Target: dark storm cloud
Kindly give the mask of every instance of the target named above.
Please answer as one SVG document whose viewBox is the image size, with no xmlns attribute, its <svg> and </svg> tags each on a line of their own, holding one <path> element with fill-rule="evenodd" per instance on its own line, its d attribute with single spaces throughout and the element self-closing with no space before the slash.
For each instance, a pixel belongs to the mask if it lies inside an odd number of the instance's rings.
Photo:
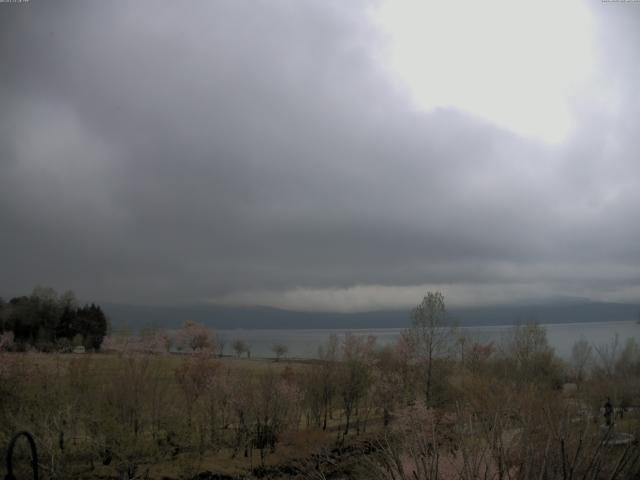
<svg viewBox="0 0 640 480">
<path fill-rule="evenodd" d="M 37 283 L 75 289 L 80 296 L 112 301 L 169 302 L 223 298 L 238 301 L 331 308 L 334 293 L 319 301 L 310 299 L 358 285 L 372 286 L 366 298 L 389 291 L 402 298 L 395 287 L 422 285 L 458 285 L 461 297 L 473 284 L 508 293 L 515 283 L 521 294 L 574 293 L 640 299 L 638 221 L 640 167 L 634 157 L 638 144 L 637 41 L 601 51 L 605 71 L 599 85 L 621 97 L 616 111 L 586 102 L 573 137 L 563 146 L 548 146 L 524 139 L 456 111 L 417 112 L 406 95 L 392 84 L 374 57 L 381 39 L 368 20 L 366 2 L 55 2 L 33 2 L 1 6 L 0 145 L 0 250 L 2 269 L 0 293 L 6 296 L 26 291 Z M 620 35 L 637 35 L 638 16 L 597 6 L 599 37 L 615 43 Z M 299 303 L 277 300 L 290 291 L 302 293 Z"/>
</svg>

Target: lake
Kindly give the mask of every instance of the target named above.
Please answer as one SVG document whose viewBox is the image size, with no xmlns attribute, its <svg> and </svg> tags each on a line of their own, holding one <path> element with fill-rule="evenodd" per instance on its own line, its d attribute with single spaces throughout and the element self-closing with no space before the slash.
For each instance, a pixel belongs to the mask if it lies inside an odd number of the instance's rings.
<svg viewBox="0 0 640 480">
<path fill-rule="evenodd" d="M 343 335 L 348 332 L 359 335 L 376 335 L 379 346 L 395 342 L 403 328 L 376 328 L 374 329 L 250 329 L 218 330 L 217 334 L 225 341 L 224 354 L 229 355 L 233 353 L 231 343 L 237 339 L 243 340 L 250 345 L 252 358 L 273 357 L 272 346 L 276 344 L 284 344 L 288 349 L 287 357 L 302 358 L 313 358 L 317 355 L 318 347 L 326 343 L 331 334 Z M 640 325 L 633 321 L 620 321 L 618 322 L 600 322 L 553 324 L 541 324 L 546 330 L 549 344 L 554 348 L 557 355 L 565 359 L 569 358 L 573 344 L 582 337 L 595 346 L 611 343 L 617 333 L 622 348 L 628 338 L 634 338 L 640 342 Z M 499 343 L 507 336 L 512 325 L 459 327 L 460 331 L 471 338 L 484 343 L 491 342 Z"/>
</svg>

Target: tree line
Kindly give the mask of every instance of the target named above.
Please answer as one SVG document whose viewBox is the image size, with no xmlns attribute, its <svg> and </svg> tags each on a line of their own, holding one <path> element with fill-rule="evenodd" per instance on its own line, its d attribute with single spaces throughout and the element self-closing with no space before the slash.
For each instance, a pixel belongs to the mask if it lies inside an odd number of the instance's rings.
<svg viewBox="0 0 640 480">
<path fill-rule="evenodd" d="M 101 307 L 93 303 L 80 305 L 73 292 L 68 291 L 60 295 L 52 288 L 36 287 L 29 296 L 20 296 L 12 298 L 6 302 L 0 299 L 0 333 L 3 337 L 5 344 L 9 343 L 7 338 L 11 337 L 12 348 L 21 351 L 33 348 L 42 352 L 69 351 L 74 347 L 81 346 L 88 350 L 98 351 L 108 330 L 108 321 Z"/>
<path fill-rule="evenodd" d="M 411 313 L 412 323 L 396 343 L 380 346 L 375 337 L 354 335 L 332 336 L 319 350 L 316 359 L 302 362 L 252 362 L 220 357 L 220 343 L 208 328 L 188 321 L 173 339 L 183 355 L 167 355 L 168 336 L 156 329 L 125 341 L 107 337 L 106 345 L 114 354 L 65 359 L 66 369 L 51 363 L 49 371 L 29 360 L 35 356 L 6 354 L 0 363 L 0 441 L 18 426 L 36 432 L 52 478 L 68 478 L 109 465 L 122 478 L 142 478 L 148 466 L 163 463 L 179 468 L 185 478 L 196 478 L 199 466 L 218 457 L 223 465 L 265 466 L 282 446 L 294 446 L 297 452 L 307 451 L 315 456 L 314 474 L 330 476 L 321 464 L 323 453 L 368 435 L 376 452 L 362 459 L 365 478 L 425 480 L 429 479 L 636 478 L 640 470 L 640 450 L 635 443 L 611 448 L 615 431 L 602 428 L 601 406 L 609 395 L 617 413 L 635 404 L 640 395 L 640 350 L 632 339 L 622 346 L 616 337 L 610 344 L 591 346 L 583 341 L 577 342 L 570 361 L 563 363 L 549 346 L 544 328 L 535 324 L 515 325 L 500 343 L 483 342 L 463 334 L 448 322 L 443 295 L 429 292 Z M 623 419 L 616 419 L 617 429 L 640 435 L 640 416 L 628 408 Z M 565 391 L 568 382 L 577 388 Z M 29 409 L 21 407 L 29 398 Z"/>
</svg>

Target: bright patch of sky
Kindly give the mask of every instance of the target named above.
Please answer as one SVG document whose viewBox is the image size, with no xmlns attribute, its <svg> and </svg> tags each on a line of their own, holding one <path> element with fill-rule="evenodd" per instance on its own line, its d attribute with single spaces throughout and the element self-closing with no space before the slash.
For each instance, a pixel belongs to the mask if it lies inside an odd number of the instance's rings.
<svg viewBox="0 0 640 480">
<path fill-rule="evenodd" d="M 477 1 L 473 0 L 450 1 L 427 0 L 384 0 L 373 13 L 374 22 L 386 33 L 387 45 L 383 60 L 397 81 L 408 88 L 417 106 L 428 111 L 440 108 L 454 108 L 484 118 L 497 125 L 523 136 L 551 143 L 561 142 L 571 132 L 572 124 L 571 97 L 585 88 L 586 82 L 594 71 L 594 40 L 591 14 L 584 3 L 577 0 L 523 2 L 508 0 Z"/>
</svg>

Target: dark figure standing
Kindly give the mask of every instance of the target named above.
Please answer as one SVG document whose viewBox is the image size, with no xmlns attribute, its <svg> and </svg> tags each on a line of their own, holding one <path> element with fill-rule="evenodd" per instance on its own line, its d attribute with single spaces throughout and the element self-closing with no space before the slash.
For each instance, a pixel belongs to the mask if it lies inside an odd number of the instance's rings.
<svg viewBox="0 0 640 480">
<path fill-rule="evenodd" d="M 607 427 L 612 425 L 613 411 L 613 407 L 610 401 L 610 398 L 608 397 L 606 402 L 604 406 L 604 415 Z"/>
</svg>

